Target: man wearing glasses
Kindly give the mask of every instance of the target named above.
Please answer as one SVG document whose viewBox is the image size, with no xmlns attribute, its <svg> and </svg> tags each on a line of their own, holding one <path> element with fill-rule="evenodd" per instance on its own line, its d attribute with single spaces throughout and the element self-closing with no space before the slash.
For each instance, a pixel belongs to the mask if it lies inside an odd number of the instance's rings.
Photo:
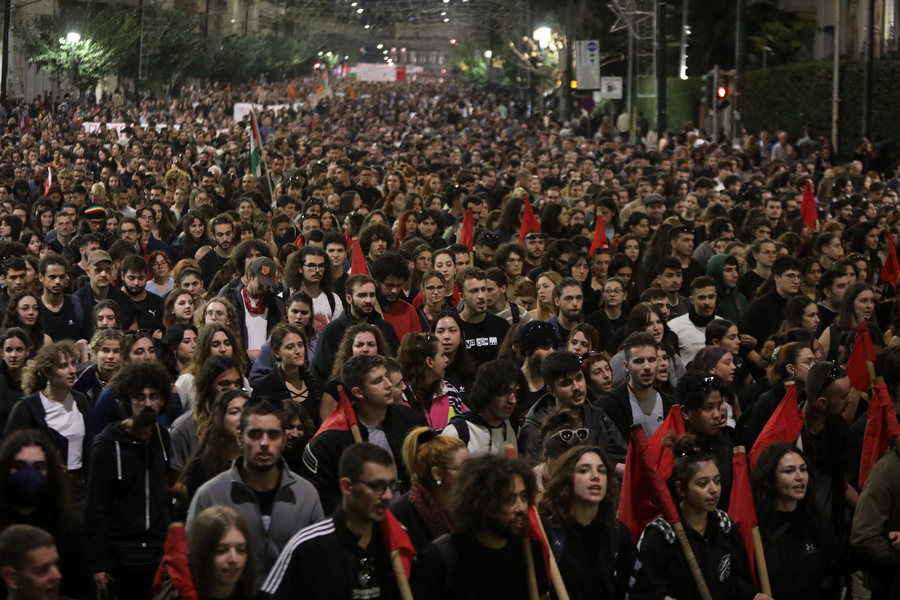
<svg viewBox="0 0 900 600">
<path fill-rule="evenodd" d="M 531 230 L 526 233 L 524 240 L 526 252 L 526 256 L 522 272 L 527 273 L 540 266 L 545 247 L 545 236 L 540 230 Z"/>
<path fill-rule="evenodd" d="M 411 485 L 408 473 L 402 459 L 402 446 L 407 434 L 414 428 L 427 425 L 424 416 L 404 405 L 394 403 L 393 386 L 388 375 L 385 358 L 379 355 L 359 355 L 351 358 L 344 364 L 341 373 L 344 388 L 353 405 L 352 410 L 357 420 L 362 441 L 376 445 L 388 453 L 392 460 L 391 481 L 399 481 L 399 489 L 404 493 Z M 317 489 L 325 514 L 333 514 L 342 503 L 345 486 L 339 465 L 343 453 L 354 444 L 354 437 L 348 429 L 329 428 L 327 420 L 303 452 L 304 475 Z"/>
<path fill-rule="evenodd" d="M 751 335 L 756 341 L 756 346 L 761 346 L 773 334 L 777 332 L 784 318 L 784 311 L 789 299 L 795 296 L 800 291 L 802 266 L 798 260 L 790 256 L 781 256 L 774 261 L 771 272 L 774 280 L 774 285 L 773 289 L 750 303 L 741 320 L 740 327 L 741 334 Z"/>
<path fill-rule="evenodd" d="M 518 446 L 520 455 L 535 466 L 540 462 L 543 451 L 541 440 L 541 424 L 549 414 L 558 408 L 566 408 L 580 419 L 580 428 L 586 429 L 587 433 L 584 443 L 602 447 L 617 464 L 617 471 L 624 472 L 624 466 L 627 450 L 627 444 L 622 438 L 614 423 L 601 408 L 586 402 L 587 390 L 585 378 L 581 368 L 581 361 L 572 353 L 565 351 L 555 351 L 544 358 L 541 367 L 541 374 L 547 391 L 528 412 L 518 434 Z"/>
<path fill-rule="evenodd" d="M 119 593 L 135 598 L 150 598 L 149 589 L 159 561 L 170 521 L 168 489 L 171 482 L 168 458 L 172 454 L 168 430 L 157 425 L 157 417 L 168 409 L 172 383 L 167 371 L 160 362 L 126 364 L 118 374 L 113 388 L 120 408 L 128 417 L 123 421 L 109 424 L 95 439 L 90 458 L 87 507 L 85 521 L 91 565 L 98 590 L 105 591 L 114 586 Z"/>
<path fill-rule="evenodd" d="M 339 598 L 380 598 L 386 600 L 400 598 L 381 526 L 387 515 L 389 505 L 398 486 L 392 455 L 383 448 L 373 443 L 357 443 L 347 448 L 340 457 L 338 468 L 340 502 L 331 518 L 302 529 L 289 541 L 262 587 L 262 591 L 280 598 L 304 598 L 312 600 Z"/>
<path fill-rule="evenodd" d="M 264 401 L 253 403 L 248 401 L 241 415 L 239 428 L 240 444 L 244 454 L 234 461 L 230 469 L 216 476 L 200 487 L 191 502 L 186 525 L 189 532 L 197 516 L 210 506 L 221 505 L 232 507 L 244 517 L 249 530 L 259 581 L 268 573 L 297 530 L 322 520 L 324 516 L 318 494 L 310 483 L 290 470 L 281 457 L 286 444 L 285 429 L 285 415 L 280 404 Z M 238 395 L 244 392 L 223 392 Z"/>
</svg>

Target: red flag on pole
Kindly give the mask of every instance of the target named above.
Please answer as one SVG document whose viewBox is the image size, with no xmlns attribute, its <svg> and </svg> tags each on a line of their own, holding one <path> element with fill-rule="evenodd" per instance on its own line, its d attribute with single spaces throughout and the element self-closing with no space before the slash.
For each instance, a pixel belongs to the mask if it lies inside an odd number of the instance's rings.
<svg viewBox="0 0 900 600">
<path fill-rule="evenodd" d="M 45 183 L 44 195 L 49 195 L 49 190 L 52 184 L 52 171 L 49 165 L 47 167 L 47 179 Z"/>
<path fill-rule="evenodd" d="M 605 231 L 605 224 L 602 215 L 598 213 L 596 219 L 596 223 L 593 242 L 588 256 L 592 257 L 597 249 L 609 246 L 609 241 Z"/>
<path fill-rule="evenodd" d="M 874 362 L 876 358 L 875 350 L 868 329 L 868 320 L 864 320 L 857 328 L 852 350 L 846 368 L 847 374 L 850 379 L 851 386 L 855 389 L 861 391 L 867 391 L 871 385 L 867 362 Z"/>
<path fill-rule="evenodd" d="M 900 278 L 900 263 L 897 258 L 896 249 L 890 232 L 887 232 L 885 236 L 888 243 L 888 254 L 884 265 L 880 275 L 880 281 L 885 282 L 896 288 L 897 279 Z"/>
<path fill-rule="evenodd" d="M 350 431 L 353 426 L 358 425 L 357 417 L 348 397 L 345 390 L 341 386 L 339 394 L 339 400 L 337 405 L 332 411 L 322 424 L 316 433 L 318 435 L 326 431 Z"/>
<path fill-rule="evenodd" d="M 751 469 L 755 467 L 762 450 L 769 445 L 776 442 L 784 442 L 795 443 L 800 434 L 804 423 L 803 418 L 799 410 L 795 384 L 787 385 L 785 395 L 759 435 L 750 452 L 749 457 Z"/>
<path fill-rule="evenodd" d="M 543 529 L 540 523 L 540 519 L 535 506 L 531 506 L 528 513 L 528 529 L 527 538 L 539 541 L 541 547 L 544 565 L 549 579 L 551 571 L 550 563 L 551 551 L 548 540 L 544 534 Z"/>
<path fill-rule="evenodd" d="M 874 396 L 868 408 L 859 475 L 859 487 L 863 487 L 872 468 L 879 459 L 883 456 L 891 441 L 900 434 L 900 425 L 897 420 L 897 415 L 890 398 L 885 384 L 881 382 L 874 387 Z"/>
<path fill-rule="evenodd" d="M 675 437 L 682 436 L 685 432 L 685 428 L 680 405 L 673 405 L 670 409 L 669 413 L 666 419 L 654 433 L 648 442 L 653 456 L 656 460 L 659 472 L 663 480 L 668 480 L 671 475 L 674 465 L 674 458 L 670 448 L 663 446 L 663 440 L 669 432 L 674 433 Z"/>
<path fill-rule="evenodd" d="M 733 480 L 729 507 L 727 512 L 737 526 L 744 544 L 754 585 L 758 588 L 755 560 L 755 555 L 753 539 L 753 530 L 757 525 L 757 518 L 753 499 L 748 462 L 746 452 L 742 450 L 735 453 L 733 459 Z"/>
<path fill-rule="evenodd" d="M 298 246 L 299 248 L 303 248 L 304 246 L 304 242 L 302 233 L 297 236 L 297 237 L 294 242 L 294 244 Z"/>
<path fill-rule="evenodd" d="M 388 509 L 381 525 L 385 546 L 389 554 L 398 551 L 406 573 L 407 579 L 410 575 L 412 562 L 415 560 L 417 553 L 410 540 L 407 530 L 394 516 Z"/>
<path fill-rule="evenodd" d="M 465 214 L 460 235 L 460 243 L 466 246 L 470 252 L 474 252 L 474 218 L 473 209 L 470 205 Z"/>
<path fill-rule="evenodd" d="M 154 577 L 152 588 L 154 594 L 158 594 L 166 578 L 170 579 L 179 597 L 185 600 L 198 600 L 198 596 L 192 580 L 189 564 L 188 552 L 185 529 L 183 523 L 173 523 L 169 528 L 164 547 L 164 555 Z"/>
<path fill-rule="evenodd" d="M 534 214 L 530 201 L 527 195 L 523 197 L 524 205 L 524 215 L 519 237 L 519 243 L 524 243 L 525 236 L 528 231 L 536 230 L 540 230 L 540 223 Z"/>
<path fill-rule="evenodd" d="M 670 523 L 680 522 L 680 518 L 674 503 L 663 479 L 658 470 L 652 451 L 643 431 L 639 426 L 631 432 L 631 438 L 627 455 L 618 512 L 619 519 L 624 522 L 631 532 L 633 540 L 636 544 L 647 524 L 661 515 Z"/>
<path fill-rule="evenodd" d="M 812 182 L 808 180 L 805 185 L 802 200 L 801 208 L 800 212 L 804 222 L 811 230 L 815 231 L 818 217 Z"/>
<path fill-rule="evenodd" d="M 351 245 L 351 250 L 352 254 L 351 263 L 350 275 L 370 275 L 361 246 L 358 240 L 354 240 Z"/>
</svg>

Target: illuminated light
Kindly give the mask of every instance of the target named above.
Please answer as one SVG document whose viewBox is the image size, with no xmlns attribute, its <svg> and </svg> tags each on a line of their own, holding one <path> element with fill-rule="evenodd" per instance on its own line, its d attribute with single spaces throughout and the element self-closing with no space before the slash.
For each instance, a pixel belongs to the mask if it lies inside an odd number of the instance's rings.
<svg viewBox="0 0 900 600">
<path fill-rule="evenodd" d="M 487 58 L 491 58 L 492 56 L 492 51 L 490 50 L 488 50 L 484 52 L 484 56 Z"/>
<path fill-rule="evenodd" d="M 385 54 L 385 56 L 388 52 L 389 51 L 385 49 L 384 51 L 383 49 L 383 54 Z"/>
<path fill-rule="evenodd" d="M 572 80 L 570 82 L 570 87 L 573 89 L 577 89 L 577 82 L 578 81 Z"/>
<path fill-rule="evenodd" d="M 449 22 L 449 18 L 444 18 L 443 21 L 444 22 L 446 23 Z"/>
<path fill-rule="evenodd" d="M 467 67 L 466 66 L 462 66 L 461 69 L 462 71 L 466 71 Z"/>
<path fill-rule="evenodd" d="M 364 11 L 364 9 L 362 8 L 358 8 L 356 12 L 359 14 L 363 13 Z"/>
<path fill-rule="evenodd" d="M 446 69 L 441 69 L 441 74 L 446 74 Z"/>
<path fill-rule="evenodd" d="M 449 43 L 452 45 L 454 45 L 458 42 L 457 41 L 454 37 L 454 39 L 450 39 Z"/>
<path fill-rule="evenodd" d="M 400 51 L 402 52 L 406 52 L 406 48 L 401 48 Z"/>
<path fill-rule="evenodd" d="M 383 44 L 379 44 L 375 47 L 380 50 L 383 49 Z"/>
<path fill-rule="evenodd" d="M 397 48 L 396 50 L 396 47 L 392 47 L 391 50 L 391 52 L 396 52 Z"/>
<path fill-rule="evenodd" d="M 534 35 L 533 36 L 536 41 L 538 41 L 540 47 L 546 49 L 549 45 L 551 37 L 551 31 L 549 27 L 541 27 L 534 31 Z"/>
<path fill-rule="evenodd" d="M 364 27 L 365 29 L 369 29 L 370 27 L 369 23 L 368 25 L 367 23 Z"/>
<path fill-rule="evenodd" d="M 322 50 L 321 52 L 320 50 L 318 53 L 318 56 L 322 56 L 323 54 Z"/>
<path fill-rule="evenodd" d="M 730 88 L 726 87 L 727 86 L 722 86 L 717 89 L 717 96 L 721 101 L 729 96 L 731 92 Z"/>
<path fill-rule="evenodd" d="M 321 66 L 321 63 L 315 63 L 314 68 L 314 70 L 318 70 Z"/>
</svg>

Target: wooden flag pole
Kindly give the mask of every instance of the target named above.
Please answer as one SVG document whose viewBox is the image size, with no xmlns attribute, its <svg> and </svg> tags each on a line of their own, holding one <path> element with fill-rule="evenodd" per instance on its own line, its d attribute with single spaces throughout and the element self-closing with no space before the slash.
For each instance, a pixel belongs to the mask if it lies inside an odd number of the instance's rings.
<svg viewBox="0 0 900 600">
<path fill-rule="evenodd" d="M 533 556 L 530 539 L 525 537 L 522 541 L 526 564 L 529 600 L 539 600 L 539 593 L 537 585 L 536 574 L 533 560 Z"/>
<path fill-rule="evenodd" d="M 360 431 L 358 424 L 352 423 L 350 425 L 350 430 L 355 443 L 359 443 L 363 442 Z M 343 386 L 339 386 L 339 392 L 343 390 Z"/>
<path fill-rule="evenodd" d="M 672 525 L 684 552 L 690 568 L 691 573 L 694 579 L 703 600 L 712 600 L 712 597 L 704 578 L 695 555 L 691 547 L 682 523 L 679 521 Z"/>
<path fill-rule="evenodd" d="M 552 584 L 558 600 L 569 600 L 569 596 L 560 572 L 555 556 L 551 551 L 549 555 L 550 563 L 550 575 Z M 544 539 L 549 541 L 546 534 L 543 524 L 539 518 L 537 521 L 539 525 L 541 533 Z"/>
<path fill-rule="evenodd" d="M 764 551 L 758 526 L 755 526 L 752 530 L 753 544 L 759 581 L 763 594 L 771 598 L 772 593 Z"/>
<path fill-rule="evenodd" d="M 399 550 L 393 550 L 391 553 L 391 560 L 392 566 L 402 600 L 413 600 L 413 596 L 411 590 L 406 574 L 405 568 L 402 561 Z"/>
</svg>

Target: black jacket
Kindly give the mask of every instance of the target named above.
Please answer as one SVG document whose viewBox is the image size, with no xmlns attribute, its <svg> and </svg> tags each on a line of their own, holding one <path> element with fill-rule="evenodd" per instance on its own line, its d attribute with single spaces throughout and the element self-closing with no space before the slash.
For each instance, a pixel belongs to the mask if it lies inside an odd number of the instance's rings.
<svg viewBox="0 0 900 600">
<path fill-rule="evenodd" d="M 285 382 L 284 373 L 281 367 L 276 367 L 273 371 L 264 376 L 254 387 L 252 393 L 252 398 L 268 398 L 276 400 L 294 399 Z M 308 370 L 304 370 L 303 379 L 308 391 L 305 399 L 297 397 L 296 401 L 307 408 L 317 430 L 321 422 L 319 409 L 322 391 L 316 380 Z"/>
<path fill-rule="evenodd" d="M 128 433 L 120 423 L 111 423 L 96 437 L 91 462 L 85 523 L 93 573 L 111 572 L 115 566 L 116 548 L 125 545 L 161 545 L 165 539 L 170 521 L 168 506 L 168 461 L 171 449 L 168 430 L 156 424 L 148 440 L 139 440 Z"/>
<path fill-rule="evenodd" d="M 687 525 L 684 528 L 700 569 L 713 600 L 752 600 L 757 592 L 752 583 L 745 549 L 737 527 L 722 509 L 708 514 L 706 535 L 702 536 Z M 681 600 L 700 600 L 701 596 L 693 578 L 682 548 L 671 526 L 662 519 L 656 519 L 648 525 L 643 534 L 639 554 L 628 595 L 631 600 L 658 600 L 667 596 Z"/>
<path fill-rule="evenodd" d="M 597 401 L 597 405 L 605 411 L 608 417 L 612 419 L 624 440 L 630 440 L 630 433 L 634 420 L 630 403 L 628 386 L 627 381 L 603 394 Z M 662 412 L 663 420 L 667 416 L 671 407 L 674 403 L 673 399 L 665 393 L 657 390 L 663 403 Z"/>
<path fill-rule="evenodd" d="M 137 320 L 140 315 L 140 309 L 136 303 L 122 290 L 110 284 L 107 299 L 115 301 L 119 306 L 123 313 L 125 322 L 121 329 L 127 329 L 131 324 Z M 97 302 L 94 297 L 93 291 L 89 282 L 73 294 L 81 304 L 87 324 L 85 328 L 90 330 L 90 335 L 93 335 L 94 325 L 91 315 Z"/>
<path fill-rule="evenodd" d="M 587 600 L 598 598 L 613 600 L 624 600 L 637 556 L 637 550 L 630 533 L 624 523 L 618 521 L 614 529 L 596 521 L 586 526 L 575 523 L 565 528 L 556 528 L 552 521 L 544 521 L 544 528 L 568 593 L 571 600 Z"/>
<path fill-rule="evenodd" d="M 400 598 L 391 566 L 390 557 L 386 549 L 380 526 L 376 524 L 372 529 L 372 536 L 366 550 L 358 546 L 359 538 L 344 525 L 343 510 L 339 505 L 333 517 L 303 529 L 290 540 L 261 588 L 263 592 L 285 599 L 301 597 L 305 600 L 348 600 L 368 597 L 365 592 L 379 586 L 382 600 L 394 600 Z M 372 578 L 366 586 L 362 585 L 361 562 L 363 558 L 371 567 Z"/>
<path fill-rule="evenodd" d="M 7 423 L 6 434 L 23 429 L 36 429 L 46 436 L 58 448 L 63 466 L 67 464 L 69 443 L 67 438 L 63 437 L 60 433 L 48 426 L 46 419 L 46 413 L 40 399 L 40 393 L 36 393 L 22 399 L 13 408 Z M 82 450 L 82 468 L 89 467 L 92 443 L 92 439 L 89 435 L 88 426 L 92 411 L 89 403 L 84 395 L 72 389 L 72 394 L 76 405 L 81 414 L 85 424 L 85 434 Z"/>
<path fill-rule="evenodd" d="M 590 435 L 587 444 L 599 446 L 607 452 L 615 463 L 624 463 L 627 451 L 627 443 L 620 434 L 619 430 L 613 422 L 599 406 L 594 406 L 586 402 L 580 407 L 581 419 L 581 426 L 589 429 Z M 520 456 L 526 459 L 533 465 L 537 465 L 541 461 L 542 448 L 540 436 L 541 425 L 547 415 L 555 409 L 557 404 L 555 398 L 549 393 L 541 397 L 538 401 L 528 412 L 517 436 Z"/>
<path fill-rule="evenodd" d="M 758 348 L 762 347 L 770 336 L 776 333 L 785 317 L 785 308 L 788 300 L 781 296 L 775 288 L 771 291 L 751 302 L 742 316 L 739 326 L 741 333 L 746 333 L 752 336 L 757 340 Z"/>
<path fill-rule="evenodd" d="M 272 291 L 267 291 L 265 298 L 265 303 L 268 310 L 266 316 L 267 325 L 266 332 L 267 338 L 271 333 L 272 329 L 281 322 L 285 309 L 284 301 Z M 245 286 L 243 284 L 231 290 L 233 291 L 225 297 L 232 305 L 235 309 L 237 316 L 241 333 L 245 342 L 249 339 L 246 321 L 246 314 L 242 291 Z"/>
<path fill-rule="evenodd" d="M 346 448 L 355 443 L 350 431 L 331 430 L 319 432 L 310 442 L 304 450 L 302 476 L 309 480 L 317 489 L 326 515 L 332 514 L 340 503 L 342 494 L 339 487 L 338 466 L 341 455 Z M 387 407 L 386 415 L 381 427 L 385 434 L 391 449 L 397 470 L 398 480 L 402 492 L 407 492 L 412 484 L 402 457 L 402 446 L 407 434 L 414 428 L 428 425 L 422 415 L 403 405 L 393 404 Z M 367 442 L 369 436 L 367 427 L 360 423 L 359 428 L 363 443 Z"/>
<path fill-rule="evenodd" d="M 345 310 L 338 318 L 327 324 L 321 333 L 312 365 L 313 374 L 322 382 L 327 382 L 330 378 L 334 359 L 345 331 L 350 327 L 356 324 L 356 318 L 352 315 L 350 310 Z M 394 329 L 379 313 L 374 311 L 368 319 L 368 323 L 380 328 L 393 352 L 399 347 L 399 341 Z"/>
<path fill-rule="evenodd" d="M 393 500 L 390 506 L 390 510 L 397 519 L 406 529 L 411 542 L 418 553 L 423 552 L 433 540 L 430 536 L 427 528 L 409 498 L 409 493 L 407 492 Z"/>
</svg>

